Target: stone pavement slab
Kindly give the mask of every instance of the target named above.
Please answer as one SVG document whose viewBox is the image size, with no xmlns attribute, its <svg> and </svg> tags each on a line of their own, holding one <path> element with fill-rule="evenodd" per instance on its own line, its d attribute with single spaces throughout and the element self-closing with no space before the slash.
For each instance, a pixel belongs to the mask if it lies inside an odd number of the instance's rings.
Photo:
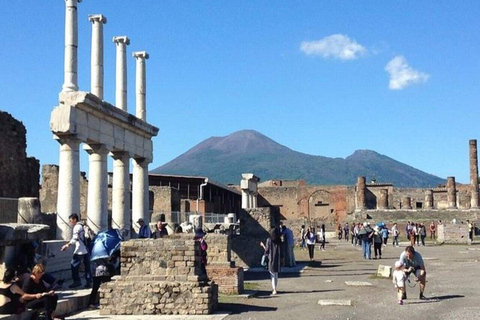
<svg viewBox="0 0 480 320">
<path fill-rule="evenodd" d="M 352 306 L 352 300 L 319 300 L 318 303 L 319 305 L 324 306 Z"/>
<path fill-rule="evenodd" d="M 99 310 L 87 310 L 79 313 L 65 318 L 67 320 L 88 320 L 92 319 L 113 320 L 221 320 L 225 318 L 230 313 L 223 312 L 210 315 L 100 315 Z"/>
</svg>

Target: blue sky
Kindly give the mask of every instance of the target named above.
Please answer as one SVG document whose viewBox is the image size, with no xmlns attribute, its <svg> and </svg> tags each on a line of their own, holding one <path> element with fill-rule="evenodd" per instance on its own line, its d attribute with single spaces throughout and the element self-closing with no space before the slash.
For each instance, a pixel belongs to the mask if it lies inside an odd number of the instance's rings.
<svg viewBox="0 0 480 320">
<path fill-rule="evenodd" d="M 134 113 L 134 62 L 131 51 L 146 50 L 150 55 L 147 65 L 147 121 L 160 128 L 160 135 L 154 139 L 154 159 L 150 170 L 169 161 L 211 136 L 224 136 L 239 130 L 253 129 L 296 151 L 330 157 L 347 157 L 357 149 L 370 149 L 440 177 L 455 176 L 458 182 L 469 183 L 468 139 L 480 139 L 477 112 L 480 101 L 480 44 L 480 1 L 359 1 L 355 0 L 317 1 L 204 1 L 84 0 L 79 6 L 79 90 L 90 91 L 90 52 L 91 30 L 87 14 L 103 14 L 109 19 L 105 27 L 105 100 L 114 103 L 115 77 L 115 50 L 112 36 L 127 35 L 131 41 L 128 51 L 129 112 Z M 27 154 L 40 159 L 41 164 L 58 163 L 59 145 L 53 140 L 49 127 L 50 112 L 57 103 L 63 80 L 64 1 L 1 1 L 0 36 L 2 43 L 0 53 L 0 110 L 9 112 L 27 126 Z M 82 170 L 88 170 L 86 152 L 81 152 Z"/>
</svg>

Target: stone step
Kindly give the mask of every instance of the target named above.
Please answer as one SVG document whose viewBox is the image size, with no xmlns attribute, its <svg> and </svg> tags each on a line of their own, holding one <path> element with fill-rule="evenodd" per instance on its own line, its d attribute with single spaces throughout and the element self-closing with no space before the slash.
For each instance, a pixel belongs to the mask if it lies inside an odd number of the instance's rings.
<svg viewBox="0 0 480 320">
<path fill-rule="evenodd" d="M 64 316 L 80 310 L 85 309 L 88 305 L 88 301 L 91 289 L 83 289 L 79 290 L 70 290 L 58 291 L 59 298 L 56 311 L 56 316 Z M 16 320 L 26 320 L 31 318 L 34 312 L 32 311 L 27 311 L 20 315 L 0 315 L 0 320 L 5 320 L 9 319 Z"/>
</svg>

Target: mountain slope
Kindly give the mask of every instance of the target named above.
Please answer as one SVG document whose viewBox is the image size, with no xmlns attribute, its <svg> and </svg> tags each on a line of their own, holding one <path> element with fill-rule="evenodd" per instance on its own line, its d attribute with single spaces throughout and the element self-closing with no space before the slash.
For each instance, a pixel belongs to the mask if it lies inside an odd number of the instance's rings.
<svg viewBox="0 0 480 320">
<path fill-rule="evenodd" d="M 345 159 L 309 155 L 294 151 L 253 130 L 243 130 L 231 134 L 225 137 L 212 137 L 202 142 L 178 157 L 164 165 L 152 170 L 153 173 L 206 176 L 221 183 L 239 183 L 242 173 L 250 172 L 260 177 L 263 181 L 271 179 L 305 179 L 310 184 L 334 184 L 351 185 L 355 184 L 358 176 L 366 176 L 368 180 L 374 178 L 379 182 L 390 182 L 399 187 L 433 187 L 445 182 L 441 178 L 426 173 L 390 158 L 369 150 L 358 150 Z"/>
</svg>

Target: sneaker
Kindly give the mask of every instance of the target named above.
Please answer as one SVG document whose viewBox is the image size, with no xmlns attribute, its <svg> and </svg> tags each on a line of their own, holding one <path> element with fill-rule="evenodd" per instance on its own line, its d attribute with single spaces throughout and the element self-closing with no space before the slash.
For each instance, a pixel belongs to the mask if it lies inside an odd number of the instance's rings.
<svg viewBox="0 0 480 320">
<path fill-rule="evenodd" d="M 403 300 L 398 300 L 398 304 L 400 305 L 403 305 Z"/>
<path fill-rule="evenodd" d="M 76 288 L 81 286 L 81 282 L 74 282 L 70 285 L 69 286 L 70 289 Z"/>
<path fill-rule="evenodd" d="M 275 290 L 273 290 L 272 293 L 272 295 L 277 295 L 277 291 Z"/>
</svg>

